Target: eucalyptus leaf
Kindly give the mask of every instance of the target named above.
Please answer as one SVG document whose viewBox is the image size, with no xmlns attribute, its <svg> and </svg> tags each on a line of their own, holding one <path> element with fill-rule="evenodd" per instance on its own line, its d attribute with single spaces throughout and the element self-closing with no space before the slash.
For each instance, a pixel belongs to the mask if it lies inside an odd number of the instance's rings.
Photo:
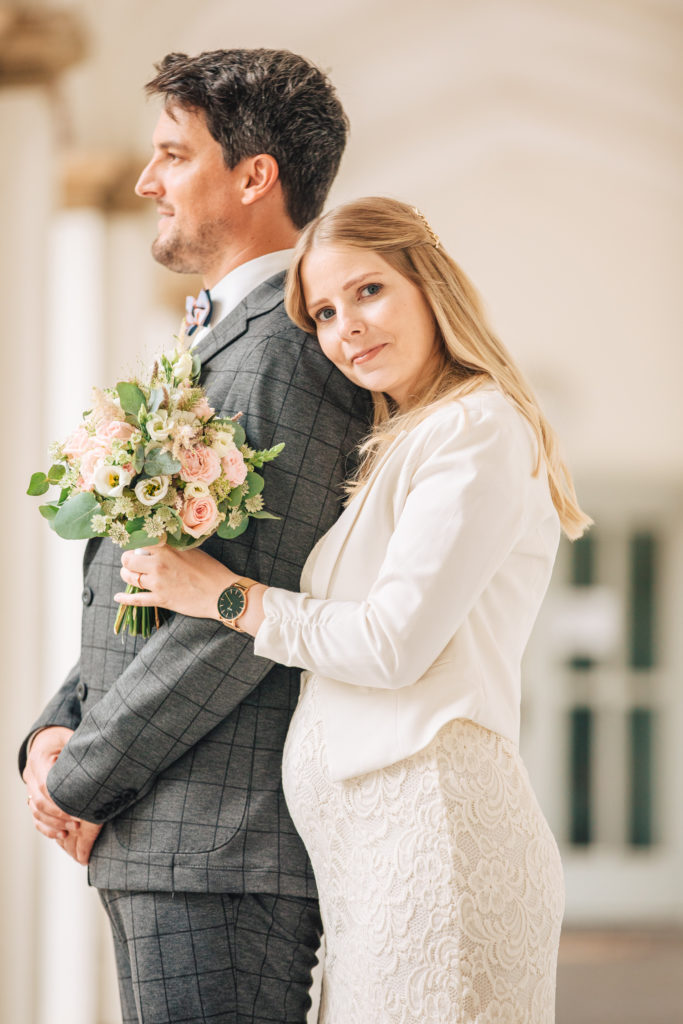
<svg viewBox="0 0 683 1024">
<path fill-rule="evenodd" d="M 193 381 L 197 380 L 199 378 L 201 371 L 201 360 L 196 352 L 192 353 L 192 369 L 191 374 Z"/>
<path fill-rule="evenodd" d="M 145 449 L 144 445 L 139 445 L 135 451 L 133 463 L 134 470 L 136 475 L 142 471 L 145 459 Z"/>
<path fill-rule="evenodd" d="M 234 508 L 239 507 L 244 496 L 247 486 L 246 481 L 245 484 L 240 485 L 232 489 L 227 499 L 227 506 L 230 508 Z M 221 506 L 220 511 L 226 511 Z"/>
<path fill-rule="evenodd" d="M 261 493 L 264 487 L 264 480 L 262 476 L 256 472 L 250 471 L 247 475 L 245 482 L 247 487 L 246 498 L 251 498 Z"/>
<path fill-rule="evenodd" d="M 246 436 L 243 427 L 237 422 L 233 421 L 232 425 L 234 433 L 234 443 L 238 448 L 245 443 Z"/>
<path fill-rule="evenodd" d="M 66 472 L 66 467 L 63 465 L 58 463 L 51 466 L 47 475 L 48 484 L 57 484 L 64 476 Z"/>
<path fill-rule="evenodd" d="M 282 518 L 264 510 L 260 510 L 260 511 L 249 513 L 250 518 L 261 519 L 266 519 L 277 520 Z"/>
<path fill-rule="evenodd" d="M 171 475 L 178 472 L 181 468 L 181 464 L 178 460 L 174 459 L 171 453 L 160 448 L 153 448 L 148 453 L 144 461 L 143 468 L 145 474 L 149 477 L 164 475 Z"/>
<path fill-rule="evenodd" d="M 123 550 L 134 550 L 138 548 L 158 545 L 159 541 L 159 538 L 150 538 L 144 530 L 138 530 L 130 534 L 127 544 L 123 548 Z"/>
<path fill-rule="evenodd" d="M 229 526 L 227 520 L 221 522 L 217 530 L 218 536 L 224 539 L 233 539 L 245 532 L 249 524 L 249 519 L 245 516 L 245 517 L 239 526 L 234 528 Z"/>
<path fill-rule="evenodd" d="M 42 516 L 47 520 L 53 520 L 56 516 L 59 509 L 59 505 L 55 504 L 47 504 L 39 506 L 39 511 Z"/>
<path fill-rule="evenodd" d="M 28 495 L 37 496 L 44 494 L 49 490 L 49 483 L 46 474 L 42 472 L 36 472 L 31 476 L 29 485 L 26 492 Z"/>
<path fill-rule="evenodd" d="M 142 405 L 146 407 L 146 398 L 143 392 L 134 384 L 125 381 L 117 383 L 116 387 L 122 408 L 125 413 L 138 417 Z"/>
<path fill-rule="evenodd" d="M 91 522 L 92 516 L 100 510 L 100 505 L 91 492 L 81 492 L 67 499 L 59 509 L 53 521 L 54 528 L 58 535 L 65 539 L 88 539 L 99 535 L 92 529 Z"/>
<path fill-rule="evenodd" d="M 132 534 L 140 530 L 144 521 L 144 517 L 140 516 L 130 520 L 127 522 L 125 527 L 128 533 Z"/>
</svg>

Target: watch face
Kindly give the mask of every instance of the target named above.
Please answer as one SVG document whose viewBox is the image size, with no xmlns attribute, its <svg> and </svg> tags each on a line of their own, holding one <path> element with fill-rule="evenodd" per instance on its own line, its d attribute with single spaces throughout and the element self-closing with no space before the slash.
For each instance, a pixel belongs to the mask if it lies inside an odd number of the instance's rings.
<svg viewBox="0 0 683 1024">
<path fill-rule="evenodd" d="M 246 597 L 244 591 L 238 586 L 234 584 L 225 589 L 220 595 L 218 599 L 218 612 L 221 617 L 228 620 L 233 620 L 239 616 L 244 610 L 246 606 Z"/>
</svg>

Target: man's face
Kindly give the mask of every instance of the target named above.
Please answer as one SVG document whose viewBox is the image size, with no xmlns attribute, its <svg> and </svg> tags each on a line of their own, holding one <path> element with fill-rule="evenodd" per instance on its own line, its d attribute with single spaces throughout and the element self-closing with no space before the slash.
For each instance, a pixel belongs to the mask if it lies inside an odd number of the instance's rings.
<svg viewBox="0 0 683 1024">
<path fill-rule="evenodd" d="M 244 230 L 244 208 L 240 200 L 240 182 L 244 179 L 239 164 L 231 171 L 225 164 L 221 147 L 208 130 L 203 112 L 175 106 L 161 111 L 153 137 L 153 156 L 142 172 L 134 190 L 139 196 L 155 199 L 159 215 L 158 234 L 152 246 L 153 257 L 160 263 L 176 272 L 201 274 L 209 286 L 214 284 L 213 271 L 225 258 L 226 248 L 240 248 L 240 232 Z"/>
</svg>

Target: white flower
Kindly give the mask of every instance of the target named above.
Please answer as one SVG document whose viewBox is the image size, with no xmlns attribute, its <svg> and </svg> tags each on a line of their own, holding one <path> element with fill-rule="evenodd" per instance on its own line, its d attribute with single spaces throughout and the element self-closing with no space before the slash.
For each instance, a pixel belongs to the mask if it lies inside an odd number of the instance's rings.
<svg viewBox="0 0 683 1024">
<path fill-rule="evenodd" d="M 184 491 L 185 497 L 200 497 L 208 495 L 210 493 L 209 486 L 205 483 L 201 481 L 191 481 L 186 484 Z"/>
<path fill-rule="evenodd" d="M 132 478 L 132 473 L 123 467 L 110 465 L 100 461 L 96 467 L 93 476 L 93 483 L 96 490 L 102 495 L 106 497 L 118 497 L 122 495 L 124 487 L 129 484 Z"/>
<path fill-rule="evenodd" d="M 223 458 L 231 451 L 236 448 L 232 434 L 226 431 L 216 431 L 213 435 L 211 446 L 219 458 Z"/>
<path fill-rule="evenodd" d="M 173 427 L 173 423 L 168 418 L 168 411 L 163 409 L 149 416 L 146 422 L 146 429 L 148 434 L 152 440 L 159 441 L 166 440 L 169 436 Z"/>
<path fill-rule="evenodd" d="M 109 516 L 98 514 L 94 514 L 91 519 L 91 528 L 97 533 L 101 534 L 105 533 L 110 520 Z"/>
<path fill-rule="evenodd" d="M 165 496 L 168 490 L 170 480 L 169 476 L 161 475 L 140 480 L 136 485 L 134 489 L 136 497 L 142 504 L 148 507 L 154 505 Z"/>
<path fill-rule="evenodd" d="M 177 359 L 173 363 L 173 373 L 176 380 L 181 381 L 187 379 L 191 376 L 193 362 L 191 354 L 186 351 L 179 355 Z"/>
</svg>

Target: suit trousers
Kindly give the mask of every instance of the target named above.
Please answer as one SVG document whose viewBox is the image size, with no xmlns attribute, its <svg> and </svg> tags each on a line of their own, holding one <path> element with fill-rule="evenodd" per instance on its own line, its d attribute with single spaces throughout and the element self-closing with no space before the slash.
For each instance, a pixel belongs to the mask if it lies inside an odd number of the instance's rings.
<svg viewBox="0 0 683 1024">
<path fill-rule="evenodd" d="M 311 1002 L 309 992 L 321 931 L 317 901 L 309 898 L 254 894 L 139 892 L 98 890 L 111 924 L 118 972 L 123 1024 L 265 1024 L 304 1024 Z"/>
</svg>

